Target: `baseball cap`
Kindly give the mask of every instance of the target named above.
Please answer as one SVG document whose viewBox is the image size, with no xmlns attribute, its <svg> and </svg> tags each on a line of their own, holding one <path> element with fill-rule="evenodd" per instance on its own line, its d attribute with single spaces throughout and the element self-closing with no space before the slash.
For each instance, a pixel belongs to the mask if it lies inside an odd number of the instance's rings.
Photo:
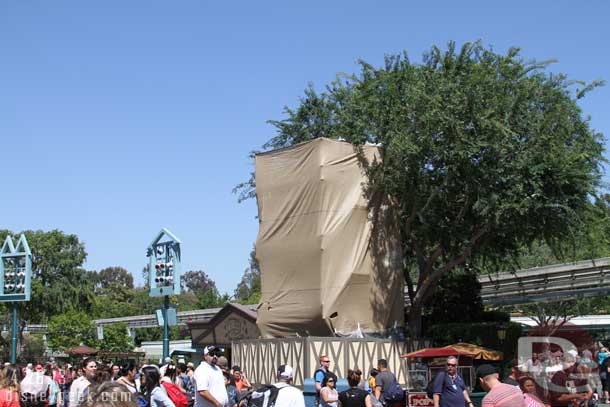
<svg viewBox="0 0 610 407">
<path fill-rule="evenodd" d="M 223 349 L 214 345 L 209 345 L 204 348 L 204 355 L 219 356 L 223 353 Z"/>
<path fill-rule="evenodd" d="M 288 380 L 293 378 L 293 370 L 291 366 L 289 365 L 280 365 L 278 369 L 278 376 L 279 378 Z"/>
<path fill-rule="evenodd" d="M 476 374 L 478 378 L 483 378 L 492 374 L 493 374 L 497 373 L 495 368 L 492 366 L 488 364 L 483 364 L 478 367 L 476 371 Z"/>
<path fill-rule="evenodd" d="M 235 365 L 232 367 L 232 371 L 235 372 L 241 372 L 241 369 L 239 365 Z"/>
</svg>

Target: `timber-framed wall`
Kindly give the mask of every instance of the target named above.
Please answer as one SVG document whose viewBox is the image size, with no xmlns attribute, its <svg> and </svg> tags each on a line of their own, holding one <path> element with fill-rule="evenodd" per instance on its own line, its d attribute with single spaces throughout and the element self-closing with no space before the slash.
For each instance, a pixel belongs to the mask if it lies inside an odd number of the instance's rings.
<svg viewBox="0 0 610 407">
<path fill-rule="evenodd" d="M 367 378 L 370 370 L 376 367 L 378 359 L 382 358 L 388 360 L 388 368 L 396 375 L 398 380 L 403 386 L 407 385 L 407 363 L 401 356 L 411 351 L 424 347 L 425 343 L 413 342 L 400 342 L 387 339 L 362 338 L 320 337 L 298 337 L 293 338 L 245 340 L 232 342 L 232 363 L 241 366 L 250 381 L 254 384 L 263 384 L 276 382 L 276 370 L 279 365 L 288 364 L 294 368 L 294 385 L 303 388 L 304 379 L 312 377 L 319 364 L 319 355 L 327 355 L 331 361 L 331 370 L 340 378 L 345 378 L 348 369 L 356 367 L 363 371 L 363 378 Z"/>
</svg>

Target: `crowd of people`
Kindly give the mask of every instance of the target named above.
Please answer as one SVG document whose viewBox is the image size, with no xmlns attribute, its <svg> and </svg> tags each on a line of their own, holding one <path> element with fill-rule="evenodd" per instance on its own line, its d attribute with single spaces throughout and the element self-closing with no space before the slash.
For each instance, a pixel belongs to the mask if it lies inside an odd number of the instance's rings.
<svg viewBox="0 0 610 407">
<path fill-rule="evenodd" d="M 192 378 L 195 370 L 193 364 L 175 363 L 170 360 L 160 367 L 149 363 L 139 367 L 133 362 L 128 362 L 121 365 L 103 363 L 92 357 L 87 357 L 77 366 L 73 366 L 68 363 L 60 366 L 53 360 L 45 364 L 17 366 L 6 363 L 0 370 L 0 407 L 84 407 L 93 404 L 97 406 L 113 404 L 138 407 L 158 406 L 171 407 L 192 407 L 195 403 L 195 392 Z M 168 395 L 173 389 L 181 393 L 180 401 L 184 400 L 184 405 L 176 405 Z M 104 392 L 104 400 L 98 397 Z"/>
<path fill-rule="evenodd" d="M 196 367 L 191 363 L 176 363 L 170 358 L 165 358 L 163 365 L 145 364 L 138 366 L 132 361 L 120 365 L 101 362 L 92 357 L 84 358 L 77 367 L 66 363 L 60 366 L 53 360 L 43 364 L 17 366 L 6 363 L 0 370 L 0 407 L 245 407 L 256 407 L 259 389 L 254 388 L 239 365 L 230 367 L 221 347 L 207 345 L 204 349 L 202 362 Z M 314 375 L 316 387 L 316 407 L 391 407 L 398 403 L 390 396 L 392 384 L 397 383 L 396 378 L 389 370 L 385 359 L 380 359 L 369 380 L 363 380 L 362 372 L 355 368 L 347 372 L 348 389 L 339 393 L 336 388 L 338 378 L 330 369 L 330 359 L 324 354 Z M 294 371 L 290 365 L 284 364 L 276 369 L 276 382 L 263 388 L 264 396 L 271 399 L 264 406 L 287 407 L 306 407 L 303 392 L 293 385 Z"/>
<path fill-rule="evenodd" d="M 560 350 L 551 353 L 549 348 L 543 352 L 533 353 L 529 359 L 516 362 L 510 366 L 510 371 L 502 381 L 498 369 L 488 364 L 481 365 L 475 370 L 480 386 L 487 393 L 482 402 L 482 407 L 596 407 L 601 397 L 603 401 L 608 402 L 608 387 L 610 383 L 610 352 L 604 347 L 595 354 L 587 349 L 580 351 L 571 349 L 564 353 Z M 466 404 L 472 407 L 472 402 L 463 379 L 459 374 L 457 368 L 458 359 L 450 356 L 447 360 L 446 370 L 435 377 L 432 386 L 432 395 L 435 407 L 462 407 Z"/>
<path fill-rule="evenodd" d="M 276 368 L 276 383 L 255 389 L 239 365 L 230 366 L 222 348 L 211 345 L 204 348 L 202 362 L 196 367 L 191 363 L 176 363 L 168 357 L 162 365 L 146 364 L 138 367 L 133 361 L 121 365 L 101 363 L 92 357 L 86 358 L 77 366 L 66 364 L 60 366 L 53 360 L 43 364 L 20 366 L 5 364 L 0 370 L 0 407 L 273 407 L 306 407 L 303 392 L 293 385 L 294 369 L 285 364 Z M 486 364 L 479 366 L 476 372 L 480 385 L 487 393 L 483 400 L 483 407 L 596 407 L 596 391 L 607 400 L 610 380 L 610 352 L 604 348 L 594 355 L 571 350 L 561 357 L 561 363 L 544 363 L 545 357 L 535 353 L 529 360 L 514 365 L 502 382 L 496 368 Z M 348 389 L 338 392 L 337 387 L 338 377 L 330 370 L 331 359 L 323 354 L 319 359 L 320 364 L 313 376 L 316 394 L 315 407 L 396 407 L 404 404 L 405 394 L 384 358 L 379 360 L 367 379 L 363 380 L 362 371 L 356 368 L 348 370 L 346 378 Z M 458 358 L 448 357 L 445 371 L 435 376 L 430 393 L 435 407 L 474 407 L 467 387 L 458 370 Z M 555 355 L 546 360 L 554 361 Z M 269 399 L 263 405 L 258 402 Z"/>
</svg>

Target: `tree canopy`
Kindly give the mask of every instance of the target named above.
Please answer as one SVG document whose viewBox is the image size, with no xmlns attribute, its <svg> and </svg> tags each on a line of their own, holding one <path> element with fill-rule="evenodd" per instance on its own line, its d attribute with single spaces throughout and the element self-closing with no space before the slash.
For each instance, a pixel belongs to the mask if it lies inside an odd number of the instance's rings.
<svg viewBox="0 0 610 407">
<path fill-rule="evenodd" d="M 477 262 L 491 261 L 517 255 L 520 249 L 537 241 L 544 241 L 552 247 L 572 236 L 588 222 L 602 174 L 603 136 L 591 128 L 576 101 L 602 81 L 586 84 L 569 80 L 565 75 L 546 72 L 548 63 L 524 62 L 516 47 L 501 55 L 475 41 L 458 49 L 450 42 L 444 52 L 434 45 L 420 63 L 413 63 L 406 54 L 387 56 L 381 68 L 360 60 L 360 73 L 350 76 L 341 75 L 320 94 L 311 85 L 295 109 L 285 108 L 286 119 L 270 121 L 278 133 L 262 149 L 275 149 L 322 137 L 347 140 L 357 146 L 370 143 L 382 147 L 382 160 L 368 162 L 361 153 L 362 167 L 369 179 L 363 190 L 372 204 L 386 198 L 398 212 L 405 264 L 404 275 L 410 299 L 409 327 L 415 336 L 421 333 L 421 312 L 443 275 L 455 268 Z M 255 184 L 253 179 L 238 187 L 241 199 L 253 196 Z"/>
<path fill-rule="evenodd" d="M 91 347 L 96 347 L 98 343 L 95 337 L 95 327 L 90 317 L 85 313 L 81 311 L 71 310 L 65 313 L 56 315 L 51 318 L 48 324 L 48 345 L 51 349 L 58 350 L 63 350 L 80 345 L 82 343 Z"/>
</svg>

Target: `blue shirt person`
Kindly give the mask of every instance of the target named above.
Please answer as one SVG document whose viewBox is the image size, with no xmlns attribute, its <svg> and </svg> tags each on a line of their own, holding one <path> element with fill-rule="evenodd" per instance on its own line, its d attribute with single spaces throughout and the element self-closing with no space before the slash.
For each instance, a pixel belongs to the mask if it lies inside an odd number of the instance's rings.
<svg viewBox="0 0 610 407">
<path fill-rule="evenodd" d="M 466 402 L 469 407 L 473 406 L 472 401 L 471 401 L 463 379 L 458 373 L 458 359 L 452 356 L 447 359 L 447 367 L 446 372 L 441 372 L 436 376 L 433 387 L 433 393 L 434 407 L 464 407 Z"/>
</svg>

